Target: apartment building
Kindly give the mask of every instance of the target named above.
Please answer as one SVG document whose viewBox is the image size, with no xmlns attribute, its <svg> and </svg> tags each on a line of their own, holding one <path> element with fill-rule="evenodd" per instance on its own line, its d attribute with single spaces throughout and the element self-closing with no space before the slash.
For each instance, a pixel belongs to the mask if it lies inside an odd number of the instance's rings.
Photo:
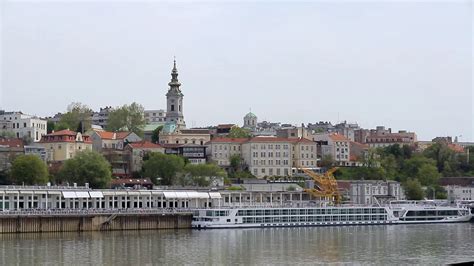
<svg viewBox="0 0 474 266">
<path fill-rule="evenodd" d="M 402 130 L 398 131 L 398 133 L 392 133 L 391 129 L 386 129 L 382 126 L 378 126 L 375 130 L 371 130 L 370 135 L 366 137 L 366 143 L 371 147 L 384 147 L 396 144 L 403 145 L 414 145 L 417 141 L 417 137 L 415 133 Z"/>
<path fill-rule="evenodd" d="M 145 110 L 144 112 L 144 116 L 147 124 L 149 124 L 157 122 L 165 122 L 166 120 L 166 111 L 162 109 L 158 109 L 160 110 Z"/>
<path fill-rule="evenodd" d="M 62 131 L 53 132 L 49 134 L 43 135 L 43 136 L 38 144 L 39 146 L 43 146 L 46 150 L 47 157 L 47 161 L 63 161 L 74 157 L 78 152 L 86 150 L 92 150 L 92 142 L 88 135 L 82 135 L 81 133 L 68 130 L 60 130 Z"/>
<path fill-rule="evenodd" d="M 220 138 L 215 138 L 210 141 L 206 143 L 208 155 L 208 157 L 218 165 L 224 168 L 230 167 L 230 158 L 234 155 L 239 155 L 242 159 L 242 144 L 249 140 L 248 138 L 228 138 L 222 137 Z"/>
<path fill-rule="evenodd" d="M 350 166 L 350 140 L 344 136 L 340 134 L 336 133 L 324 133 L 322 134 L 313 134 L 313 140 L 317 142 L 319 146 L 320 150 L 319 154 L 323 157 L 326 156 L 331 156 L 336 165 L 343 166 Z"/>
<path fill-rule="evenodd" d="M 6 112 L 0 109 L 0 132 L 12 132 L 16 138 L 30 138 L 34 142 L 38 142 L 42 139 L 40 138 L 47 133 L 47 121 L 36 116 L 24 114 L 21 112 Z"/>
<path fill-rule="evenodd" d="M 287 138 L 267 137 L 255 137 L 242 144 L 242 152 L 244 161 L 250 172 L 258 178 L 262 178 L 266 176 L 292 176 L 293 156 L 292 151 L 293 140 Z"/>
</svg>

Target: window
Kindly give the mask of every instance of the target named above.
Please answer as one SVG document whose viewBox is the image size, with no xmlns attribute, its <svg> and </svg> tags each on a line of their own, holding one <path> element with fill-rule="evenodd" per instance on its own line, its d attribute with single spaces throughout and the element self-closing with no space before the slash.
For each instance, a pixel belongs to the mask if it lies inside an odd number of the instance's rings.
<svg viewBox="0 0 474 266">
<path fill-rule="evenodd" d="M 22 124 L 24 124 L 24 127 L 27 127 L 26 122 Z"/>
<path fill-rule="evenodd" d="M 171 107 L 171 111 L 174 111 L 174 105 L 172 103 Z"/>
</svg>

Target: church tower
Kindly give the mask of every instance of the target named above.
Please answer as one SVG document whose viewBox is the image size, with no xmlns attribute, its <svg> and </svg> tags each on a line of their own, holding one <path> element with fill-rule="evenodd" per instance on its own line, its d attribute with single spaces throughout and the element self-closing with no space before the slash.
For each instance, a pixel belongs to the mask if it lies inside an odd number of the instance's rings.
<svg viewBox="0 0 474 266">
<path fill-rule="evenodd" d="M 169 89 L 166 95 L 167 99 L 167 104 L 166 123 L 175 123 L 177 128 L 186 128 L 185 124 L 183 112 L 183 94 L 180 89 L 181 84 L 178 80 L 178 72 L 176 66 L 176 60 L 174 60 L 174 65 L 171 74 L 172 78 L 168 85 L 169 85 Z"/>
</svg>

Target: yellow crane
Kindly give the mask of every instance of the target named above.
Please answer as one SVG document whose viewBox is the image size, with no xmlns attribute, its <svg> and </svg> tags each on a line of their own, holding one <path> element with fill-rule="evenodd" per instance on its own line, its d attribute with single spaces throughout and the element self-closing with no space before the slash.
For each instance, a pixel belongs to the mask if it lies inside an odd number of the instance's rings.
<svg viewBox="0 0 474 266">
<path fill-rule="evenodd" d="M 303 190 L 307 193 L 317 198 L 324 198 L 334 202 L 335 204 L 339 204 L 341 201 L 341 196 L 338 189 L 338 185 L 336 180 L 332 174 L 338 169 L 335 167 L 330 169 L 324 174 L 318 174 L 313 171 L 308 169 L 300 168 L 303 172 L 313 179 L 315 183 L 314 188 L 310 188 Z"/>
</svg>

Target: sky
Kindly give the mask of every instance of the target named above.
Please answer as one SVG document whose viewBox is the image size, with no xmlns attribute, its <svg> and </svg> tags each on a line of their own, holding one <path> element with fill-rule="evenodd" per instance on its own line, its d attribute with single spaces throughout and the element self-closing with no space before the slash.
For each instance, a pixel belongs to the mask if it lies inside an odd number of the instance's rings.
<svg viewBox="0 0 474 266">
<path fill-rule="evenodd" d="M 184 95 L 184 115 L 188 127 L 215 125 L 221 123 L 243 123 L 243 117 L 250 109 L 260 120 L 297 124 L 323 121 L 342 122 L 357 122 L 362 128 L 373 128 L 378 125 L 416 132 L 420 140 L 429 140 L 437 136 L 459 136 L 460 141 L 474 141 L 473 72 L 473 11 L 471 1 L 420 1 L 415 3 L 406 1 L 251 1 L 205 2 L 179 1 L 12 1 L 0 0 L 0 109 L 46 116 L 65 111 L 70 102 L 81 102 L 95 110 L 107 106 L 116 106 L 138 102 L 148 109 L 166 109 L 166 95 L 174 55 L 176 57 L 182 91 Z"/>
</svg>

